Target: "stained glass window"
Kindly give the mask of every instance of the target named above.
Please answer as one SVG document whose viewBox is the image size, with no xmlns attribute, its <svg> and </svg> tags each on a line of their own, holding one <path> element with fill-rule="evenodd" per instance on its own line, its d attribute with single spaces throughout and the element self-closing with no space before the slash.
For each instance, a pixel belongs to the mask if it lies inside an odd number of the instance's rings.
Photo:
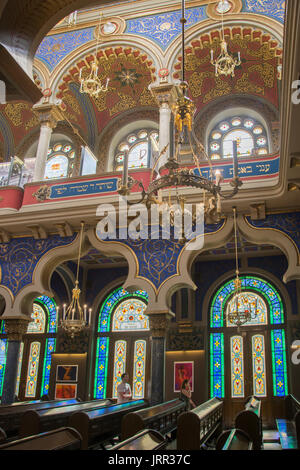
<svg viewBox="0 0 300 470">
<path fill-rule="evenodd" d="M 17 377 L 15 395 L 18 396 L 19 394 L 19 389 L 21 372 L 23 356 L 24 344 L 25 343 L 21 342 L 20 347 L 18 363 Z"/>
<path fill-rule="evenodd" d="M 211 373 L 210 377 L 210 381 L 211 397 L 215 397 L 222 398 L 224 397 L 224 333 L 212 333 L 210 336 L 210 369 Z"/>
<path fill-rule="evenodd" d="M 286 355 L 285 334 L 284 330 L 280 329 L 276 329 L 271 331 L 271 338 L 272 358 L 273 380 L 273 392 L 274 396 L 285 396 L 288 394 L 287 373 Z"/>
<path fill-rule="evenodd" d="M 2 397 L 2 394 L 4 379 L 6 363 L 7 343 L 7 339 L 0 339 L 0 394 Z"/>
<path fill-rule="evenodd" d="M 134 293 L 130 293 L 125 290 L 121 288 L 115 290 L 107 297 L 100 310 L 99 318 L 98 323 L 98 332 L 108 332 L 110 329 L 110 323 L 113 313 L 120 302 L 126 299 L 139 299 L 147 303 L 148 301 L 148 294 L 144 291 L 138 290 Z"/>
<path fill-rule="evenodd" d="M 209 140 L 208 149 L 210 157 L 214 159 L 214 160 L 222 158 L 233 158 L 233 141 L 237 141 L 237 145 L 238 157 L 251 157 L 256 155 L 269 153 L 269 148 L 266 129 L 258 120 L 242 115 L 240 116 L 235 116 L 224 121 L 217 123 L 212 130 L 209 136 Z"/>
<path fill-rule="evenodd" d="M 32 321 L 28 324 L 27 333 L 44 333 L 45 329 L 46 317 L 44 309 L 38 304 L 34 302 L 33 307 L 33 312 L 31 315 Z"/>
<path fill-rule="evenodd" d="M 134 344 L 134 355 L 133 378 L 133 389 L 132 393 L 134 398 L 138 399 L 139 398 L 144 398 L 145 386 L 145 375 L 146 353 L 146 341 L 142 340 L 137 340 Z"/>
<path fill-rule="evenodd" d="M 123 340 L 120 340 L 115 342 L 114 364 L 113 387 L 113 398 L 117 398 L 117 388 L 118 386 L 121 382 L 121 375 L 125 372 L 126 362 L 126 356 L 127 342 Z"/>
<path fill-rule="evenodd" d="M 267 324 L 267 307 L 265 302 L 261 296 L 256 293 L 252 292 L 245 292 L 237 296 L 235 295 L 229 302 L 226 308 L 227 313 L 236 311 L 236 304 L 239 312 L 252 312 L 252 319 L 244 323 L 244 326 L 256 325 L 260 325 Z M 227 317 L 227 326 L 231 327 L 236 325 L 230 322 Z M 236 302 L 236 297 L 238 297 L 238 301 Z M 256 311 L 256 316 L 254 315 Z"/>
<path fill-rule="evenodd" d="M 121 171 L 123 168 L 125 152 L 128 151 L 128 169 L 141 168 L 145 168 L 149 167 L 152 158 L 153 152 L 158 150 L 159 140 L 158 131 L 151 129 L 139 129 L 129 134 L 119 142 L 116 148 L 114 160 L 114 170 Z"/>
<path fill-rule="evenodd" d="M 109 337 L 97 337 L 96 360 L 95 368 L 94 391 L 94 398 L 101 399 L 106 397 L 107 383 L 108 354 L 109 352 Z"/>
<path fill-rule="evenodd" d="M 253 394 L 259 397 L 263 397 L 267 396 L 266 375 L 265 352 L 265 343 L 263 335 L 258 334 L 252 337 L 252 354 L 253 362 L 252 366 L 253 372 Z"/>
<path fill-rule="evenodd" d="M 240 397 L 244 397 L 244 368 L 243 345 L 243 340 L 242 336 L 234 336 L 230 338 L 231 362 L 231 371 L 232 383 L 231 381 L 232 397 L 235 398 Z"/>
<path fill-rule="evenodd" d="M 120 303 L 120 304 L 115 311 L 113 317 L 112 327 L 112 331 L 124 331 L 149 330 L 149 320 L 147 316 L 143 314 L 143 313 L 146 308 L 146 304 L 142 301 L 138 299 L 129 299 Z"/>
<path fill-rule="evenodd" d="M 48 156 L 46 164 L 45 169 L 44 179 L 52 179 L 63 178 L 67 177 L 72 176 L 72 172 L 74 167 L 75 152 L 72 145 L 68 143 L 59 143 L 48 149 Z"/>
<path fill-rule="evenodd" d="M 41 396 L 46 395 L 49 393 L 49 387 L 50 377 L 51 365 L 52 353 L 55 352 L 56 340 L 55 338 L 48 338 L 46 341 L 45 351 L 44 358 L 43 372 L 41 390 Z"/>
<path fill-rule="evenodd" d="M 270 324 L 282 324 L 284 321 L 284 316 L 283 305 L 279 294 L 270 283 L 260 278 L 252 276 L 241 276 L 242 286 L 242 291 L 257 293 L 261 299 L 258 304 L 263 309 L 263 302 L 265 303 L 269 311 L 269 320 Z M 224 309 L 226 306 L 228 301 L 234 292 L 234 280 L 232 279 L 224 284 L 215 294 L 211 305 L 210 314 L 210 326 L 214 328 L 224 327 Z"/>
<path fill-rule="evenodd" d="M 40 350 L 41 344 L 38 342 L 33 342 L 30 347 L 29 362 L 28 366 L 26 386 L 25 397 L 29 398 L 30 397 L 36 397 L 36 391 L 38 375 L 38 369 L 40 354 Z"/>
</svg>

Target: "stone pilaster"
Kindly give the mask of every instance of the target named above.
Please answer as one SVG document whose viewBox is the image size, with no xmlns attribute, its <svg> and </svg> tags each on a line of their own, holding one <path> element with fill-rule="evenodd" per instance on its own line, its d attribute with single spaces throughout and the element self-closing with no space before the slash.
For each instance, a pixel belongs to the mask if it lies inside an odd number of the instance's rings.
<svg viewBox="0 0 300 470">
<path fill-rule="evenodd" d="M 32 108 L 38 113 L 41 125 L 40 130 L 40 134 L 36 156 L 34 176 L 33 181 L 42 181 L 44 177 L 45 169 L 50 141 L 53 129 L 56 127 L 58 121 L 62 119 L 59 108 L 55 105 L 51 105 L 47 103 L 41 105 L 37 105 Z"/>
<path fill-rule="evenodd" d="M 5 330 L 7 333 L 8 341 L 5 372 L 1 402 L 1 404 L 10 404 L 14 402 L 15 393 L 17 377 L 20 346 L 23 335 L 26 334 L 28 323 L 32 320 L 24 315 L 22 318 L 2 318 L 5 322 Z"/>
<path fill-rule="evenodd" d="M 166 337 L 169 321 L 172 315 L 168 312 L 146 312 L 149 318 L 151 337 L 151 382 L 150 403 L 153 405 L 163 402 L 165 398 L 165 361 L 166 341 Z"/>
<path fill-rule="evenodd" d="M 167 161 L 169 157 L 171 144 L 170 140 L 171 138 L 170 134 L 171 112 L 171 107 L 174 100 L 174 85 L 169 83 L 161 83 L 157 86 L 151 86 L 150 90 L 156 101 L 159 107 L 159 114 L 160 118 L 159 125 L 159 153 L 161 156 L 158 162 L 156 169 L 157 170 L 163 166 Z"/>
</svg>

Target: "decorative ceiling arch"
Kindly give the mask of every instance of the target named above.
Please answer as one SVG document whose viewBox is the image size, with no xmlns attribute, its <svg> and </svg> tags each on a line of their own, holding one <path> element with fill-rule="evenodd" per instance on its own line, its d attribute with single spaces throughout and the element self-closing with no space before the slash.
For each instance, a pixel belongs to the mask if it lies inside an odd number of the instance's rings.
<svg viewBox="0 0 300 470">
<path fill-rule="evenodd" d="M 237 27 L 226 27 L 224 31 L 230 53 L 237 54 L 240 50 L 242 65 L 235 70 L 235 77 L 216 77 L 214 69 L 210 62 L 210 52 L 212 48 L 216 57 L 220 52 L 221 31 L 213 30 L 192 41 L 190 45 L 185 48 L 186 52 L 186 79 L 189 84 L 189 90 L 198 111 L 208 103 L 220 97 L 233 94 L 262 96 L 278 109 L 279 103 L 277 76 L 277 68 L 282 59 L 282 50 L 278 43 L 269 35 L 258 29 Z M 180 54 L 174 66 L 173 78 L 180 79 L 182 58 Z"/>
<path fill-rule="evenodd" d="M 156 70 L 153 65 L 153 61 L 141 50 L 130 47 L 121 47 L 111 47 L 103 50 L 99 50 L 97 56 L 99 64 L 99 77 L 105 82 L 108 77 L 110 79 L 108 92 L 97 97 L 90 98 L 86 98 L 91 104 L 95 114 L 97 123 L 96 132 L 100 133 L 110 120 L 122 113 L 130 109 L 135 109 L 152 106 L 157 106 L 147 86 L 156 79 L 154 75 Z M 79 84 L 79 74 L 81 69 L 83 77 L 89 74 L 91 63 L 94 59 L 94 55 L 90 54 L 79 61 L 66 73 L 58 87 L 59 90 L 56 96 L 66 103 L 66 97 L 70 97 L 70 89 L 76 85 L 78 90 Z"/>
</svg>

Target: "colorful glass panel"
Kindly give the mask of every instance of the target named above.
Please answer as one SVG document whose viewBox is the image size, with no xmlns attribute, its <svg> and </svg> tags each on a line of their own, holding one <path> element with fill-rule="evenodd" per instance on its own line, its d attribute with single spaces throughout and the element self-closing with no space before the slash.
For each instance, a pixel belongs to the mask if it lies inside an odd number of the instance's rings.
<svg viewBox="0 0 300 470">
<path fill-rule="evenodd" d="M 56 333 L 57 331 L 57 327 L 56 308 L 56 304 L 54 300 L 46 296 L 40 296 L 35 300 L 39 303 L 46 309 L 48 319 L 47 326 L 47 332 L 52 333 Z"/>
<path fill-rule="evenodd" d="M 15 395 L 18 396 L 19 394 L 19 389 L 21 372 L 23 356 L 24 347 L 24 343 L 22 342 L 21 342 L 20 347 L 18 363 L 17 378 L 16 384 Z"/>
<path fill-rule="evenodd" d="M 5 339 L 0 339 L 0 394 L 2 397 L 2 394 L 4 379 L 6 363 L 7 343 L 7 339 L 3 338 Z"/>
<path fill-rule="evenodd" d="M 133 389 L 132 393 L 134 398 L 138 399 L 144 398 L 145 384 L 145 375 L 146 353 L 146 341 L 142 340 L 139 340 L 134 342 L 134 354 L 133 377 Z"/>
<path fill-rule="evenodd" d="M 236 295 L 231 299 L 227 305 L 226 310 L 227 313 L 235 311 L 237 306 L 239 312 L 252 312 L 252 319 L 244 323 L 244 326 L 259 325 L 263 325 L 267 324 L 267 307 L 265 302 L 262 297 L 253 292 L 247 292 L 245 291 L 238 295 L 238 299 L 236 304 Z M 230 322 L 227 317 L 227 326 L 230 327 L 236 326 L 235 324 Z M 254 315 L 256 311 L 256 316 Z"/>
<path fill-rule="evenodd" d="M 265 354 L 265 343 L 263 335 L 254 335 L 252 338 L 252 356 L 253 360 L 252 364 L 253 380 L 253 395 L 260 397 L 266 397 L 267 395 L 266 373 Z"/>
<path fill-rule="evenodd" d="M 226 135 L 223 141 L 223 158 L 233 158 L 233 141 L 237 141 L 237 148 L 238 156 L 250 156 L 254 147 L 254 140 L 251 134 L 247 131 L 238 129 L 230 132 Z"/>
<path fill-rule="evenodd" d="M 244 397 L 244 368 L 243 345 L 243 338 L 240 336 L 234 336 L 230 338 L 231 362 L 231 375 L 232 379 L 231 383 L 232 393 L 232 398 Z"/>
<path fill-rule="evenodd" d="M 55 156 L 50 158 L 46 163 L 45 170 L 44 179 L 51 179 L 62 178 L 67 177 L 68 173 L 69 160 L 66 156 L 62 155 L 57 155 Z"/>
<path fill-rule="evenodd" d="M 40 348 L 41 346 L 39 342 L 33 342 L 31 344 L 29 358 L 29 362 L 28 366 L 26 386 L 25 397 L 29 398 L 30 397 L 36 397 L 36 390 L 38 374 L 38 369 L 40 354 Z"/>
<path fill-rule="evenodd" d="M 117 398 L 117 388 L 118 386 L 121 382 L 121 375 L 125 372 L 126 362 L 126 353 L 127 345 L 126 341 L 120 340 L 115 343 L 114 365 L 113 388 L 113 398 Z"/>
<path fill-rule="evenodd" d="M 211 397 L 215 397 L 222 398 L 224 397 L 224 337 L 223 333 L 212 333 L 210 336 L 210 375 L 210 381 Z"/>
<path fill-rule="evenodd" d="M 138 299 L 129 299 L 122 302 L 116 309 L 113 316 L 112 331 L 124 331 L 149 330 L 149 320 L 147 316 L 143 314 L 143 313 L 146 308 L 146 304 L 142 301 Z"/>
<path fill-rule="evenodd" d="M 108 295 L 105 301 L 102 305 L 100 311 L 98 323 L 98 332 L 108 332 L 110 329 L 110 323 L 112 314 L 117 306 L 120 302 L 126 299 L 138 299 L 143 300 L 146 304 L 148 301 L 148 294 L 144 291 L 139 290 L 133 293 L 128 292 L 122 288 L 118 288 Z"/>
<path fill-rule="evenodd" d="M 41 390 L 41 396 L 46 395 L 49 393 L 49 385 L 50 379 L 51 363 L 52 355 L 55 351 L 56 343 L 56 339 L 54 338 L 48 338 L 46 341 L 44 360 L 43 371 Z"/>
<path fill-rule="evenodd" d="M 272 286 L 266 281 L 260 278 L 252 276 L 241 276 L 242 286 L 242 290 L 253 291 L 258 293 L 267 302 L 269 313 L 269 320 L 270 324 L 278 325 L 284 323 L 284 314 L 283 305 L 280 296 L 273 286 Z M 216 293 L 211 304 L 210 315 L 210 326 L 214 328 L 224 327 L 224 307 L 226 306 L 227 302 L 234 292 L 234 280 L 232 279 L 224 284 Z"/>
<path fill-rule="evenodd" d="M 276 329 L 271 331 L 271 338 L 272 360 L 273 382 L 273 395 L 279 397 L 288 395 L 287 371 L 286 356 L 285 334 L 284 330 L 280 329 Z"/>
<path fill-rule="evenodd" d="M 94 398 L 101 399 L 106 397 L 107 383 L 108 356 L 109 350 L 109 337 L 97 337 L 96 360 L 95 369 L 94 392 Z"/>
<path fill-rule="evenodd" d="M 33 307 L 33 312 L 31 315 L 32 321 L 28 324 L 27 333 L 35 333 L 33 334 L 40 333 L 44 333 L 45 331 L 46 317 L 44 309 L 38 304 L 34 302 Z"/>
</svg>

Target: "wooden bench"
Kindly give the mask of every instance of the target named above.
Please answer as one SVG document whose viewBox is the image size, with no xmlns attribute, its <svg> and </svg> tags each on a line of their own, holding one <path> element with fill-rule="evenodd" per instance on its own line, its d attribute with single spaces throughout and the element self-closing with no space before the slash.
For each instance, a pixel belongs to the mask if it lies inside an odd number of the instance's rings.
<svg viewBox="0 0 300 470">
<path fill-rule="evenodd" d="M 223 402 L 218 398 L 213 398 L 193 409 L 183 413 L 178 417 L 177 436 L 177 450 L 199 450 L 202 444 L 215 434 L 222 431 L 223 411 Z"/>
<path fill-rule="evenodd" d="M 135 400 L 120 404 L 114 405 L 97 410 L 85 411 L 79 411 L 70 415 L 68 422 L 68 426 L 75 428 L 82 435 L 82 449 L 86 450 L 92 448 L 104 447 L 104 441 L 111 441 L 115 436 L 119 436 L 121 431 L 121 425 L 123 417 L 128 413 L 133 411 L 137 411 L 148 406 L 148 402 L 145 400 Z"/>
<path fill-rule="evenodd" d="M 256 396 L 250 396 L 246 401 L 245 405 L 245 409 L 238 414 L 235 419 L 235 428 L 243 431 L 248 434 L 253 443 L 253 450 L 259 450 L 262 448 L 263 438 L 262 427 L 261 406 L 261 402 Z"/>
<path fill-rule="evenodd" d="M 8 437 L 17 437 L 20 425 L 21 419 L 24 413 L 29 410 L 38 410 L 73 405 L 78 403 L 78 399 L 73 399 L 71 400 L 56 400 L 45 402 L 47 401 L 21 402 L 15 403 L 11 405 L 4 405 L 0 407 L 0 425 L 5 431 Z"/>
<path fill-rule="evenodd" d="M 60 407 L 36 410 L 29 410 L 24 413 L 21 418 L 19 436 L 21 438 L 49 431 L 61 427 L 67 426 L 68 420 L 70 415 L 78 411 L 88 410 L 100 408 L 111 405 L 114 402 L 110 399 L 103 399 L 101 400 L 93 400 Z"/>
<path fill-rule="evenodd" d="M 282 449 L 287 450 L 292 450 L 300 448 L 300 402 L 291 394 L 284 398 L 285 408 L 285 419 L 276 419 L 276 424 L 278 431 L 281 445 Z"/>
<path fill-rule="evenodd" d="M 81 435 L 74 429 L 65 427 L 61 428 L 37 435 L 24 438 L 0 445 L 0 450 L 12 450 L 16 451 L 23 450 L 81 450 Z"/>
<path fill-rule="evenodd" d="M 144 450 L 153 451 L 162 450 L 166 448 L 168 442 L 161 433 L 155 430 L 150 429 L 146 429 L 123 441 L 117 444 L 108 450 L 113 451 L 119 450 L 134 451 L 139 451 Z"/>
<path fill-rule="evenodd" d="M 127 439 L 136 434 L 141 430 L 148 429 L 159 431 L 161 434 L 165 435 L 170 432 L 175 434 L 177 427 L 177 420 L 180 414 L 186 411 L 186 404 L 183 400 L 175 399 L 170 401 L 163 403 L 138 411 L 128 413 L 122 420 L 121 433 L 121 439 L 123 440 Z"/>
<path fill-rule="evenodd" d="M 234 429 L 230 430 L 225 430 L 219 437 L 216 443 L 216 450 L 253 450 L 253 443 L 248 434 L 240 429 Z"/>
</svg>

